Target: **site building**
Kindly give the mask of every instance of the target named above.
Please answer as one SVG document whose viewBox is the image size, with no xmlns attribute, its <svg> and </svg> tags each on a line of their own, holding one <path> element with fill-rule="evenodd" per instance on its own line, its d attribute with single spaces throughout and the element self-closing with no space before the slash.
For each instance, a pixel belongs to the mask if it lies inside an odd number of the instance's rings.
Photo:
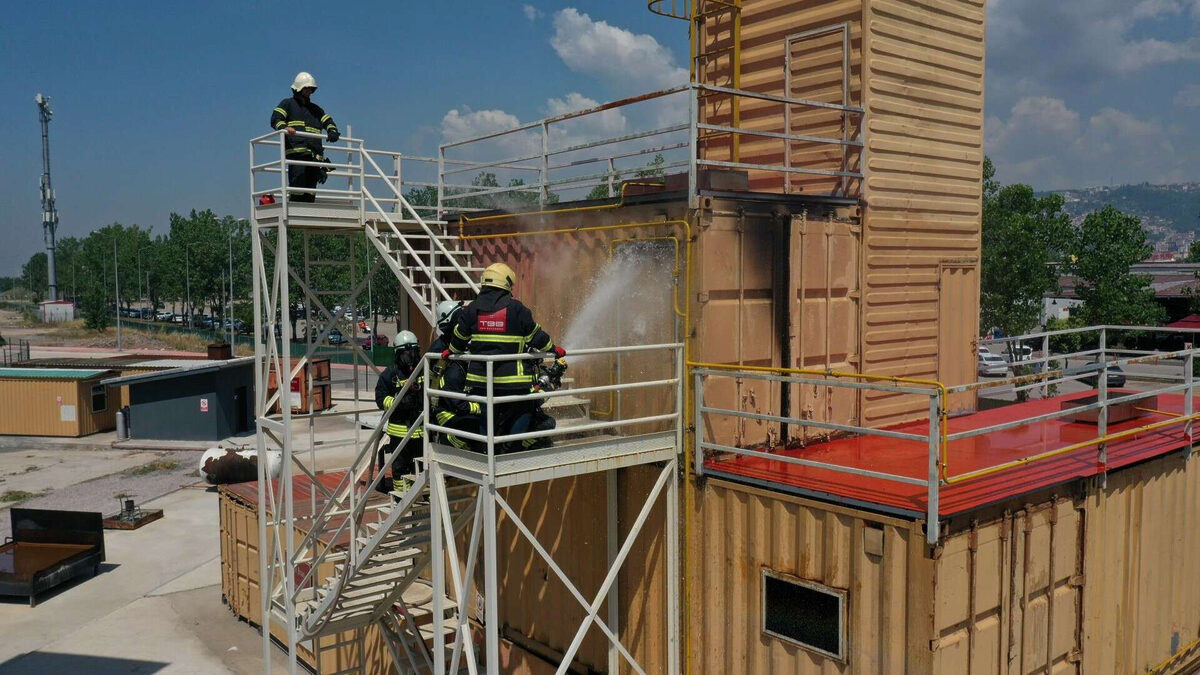
<svg viewBox="0 0 1200 675">
<path fill-rule="evenodd" d="M 650 3 L 651 10 L 688 21 L 692 37 L 691 83 L 441 146 L 436 158 L 373 150 L 351 136 L 334 148 L 331 180 L 312 203 L 291 203 L 279 133 L 251 141 L 252 196 L 276 199 L 254 210 L 258 448 L 284 453 L 283 478 L 222 492 L 223 561 L 231 607 L 289 650 L 322 671 L 459 672 L 469 662 L 483 672 L 1016 673 L 1190 672 L 1200 645 L 1200 600 L 1190 583 L 1199 543 L 1182 525 L 1200 497 L 1191 453 L 1195 413 L 1191 348 L 1152 355 L 1123 347 L 1139 327 L 1102 326 L 1024 337 L 1042 347 L 1028 374 L 1007 379 L 1031 400 L 981 412 L 976 369 L 979 305 L 986 9 L 982 0 L 745 0 Z M 461 451 L 439 442 L 437 421 L 427 416 L 417 484 L 397 505 L 371 498 L 376 431 L 345 438 L 360 451 L 345 473 L 318 472 L 301 438 L 330 415 L 355 416 L 374 410 L 368 395 L 334 411 L 296 413 L 261 385 L 282 373 L 295 377 L 317 353 L 318 338 L 299 359 L 286 348 L 291 328 L 273 310 L 300 298 L 331 327 L 330 294 L 310 270 L 342 261 L 312 259 L 307 244 L 313 237 L 341 237 L 373 248 L 398 278 L 424 342 L 438 301 L 473 297 L 481 268 L 501 260 L 518 272 L 517 293 L 552 336 L 583 336 L 584 345 L 566 343 L 572 384 L 546 397 L 578 412 L 550 449 L 502 454 L 493 449 L 507 438 L 492 426 L 477 436 L 489 453 Z M 1178 379 L 1143 392 L 1108 387 L 1109 368 L 1166 358 L 1182 365 Z M 613 110 L 643 126 L 582 142 L 565 131 Z M 1085 348 L 1051 357 L 1051 343 L 1072 334 Z M 1092 389 L 1058 395 L 1050 387 L 1096 377 Z M 340 303 L 354 306 L 365 285 L 356 272 Z M 617 301 L 579 302 L 606 281 Z M 436 188 L 435 203 L 411 202 L 412 188 Z M 291 260 L 288 237 L 303 239 L 305 255 Z"/>
<path fill-rule="evenodd" d="M 115 373 L 109 370 L 52 368 L 0 368 L 0 435 L 79 437 L 115 428 L 116 401 L 102 381 Z"/>
</svg>

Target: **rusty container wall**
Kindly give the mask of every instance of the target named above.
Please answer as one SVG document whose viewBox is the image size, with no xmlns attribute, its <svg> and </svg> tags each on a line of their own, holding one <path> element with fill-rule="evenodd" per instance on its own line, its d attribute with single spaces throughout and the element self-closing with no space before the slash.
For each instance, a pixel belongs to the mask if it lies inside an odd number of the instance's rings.
<svg viewBox="0 0 1200 675">
<path fill-rule="evenodd" d="M 540 217 L 519 217 L 478 226 L 468 223 L 463 230 L 470 235 L 483 235 L 552 230 L 571 230 L 564 233 L 468 240 L 475 254 L 473 265 L 482 266 L 501 261 L 510 265 L 518 275 L 513 294 L 531 309 L 536 320 L 568 353 L 568 375 L 577 387 L 610 385 L 619 377 L 624 382 L 669 378 L 674 371 L 673 354 L 663 351 L 614 356 L 600 355 L 572 358 L 569 354 L 575 348 L 680 342 L 685 329 L 674 308 L 685 306 L 682 278 L 687 229 L 680 221 L 655 225 L 657 221 L 687 219 L 686 202 L 676 201 L 653 205 L 625 207 Z M 615 419 L 669 412 L 675 402 L 661 389 L 648 388 L 626 392 L 590 395 L 592 416 L 598 419 Z M 626 228 L 575 232 L 576 228 L 608 227 L 615 225 L 634 225 Z M 650 430 L 626 428 L 615 433 L 635 433 Z"/>
<path fill-rule="evenodd" d="M 1086 527 L 1083 507 L 1069 499 L 1059 498 L 1011 511 L 944 538 L 936 556 L 934 635 L 931 644 L 935 672 L 942 675 L 1018 673 L 1024 675 L 1047 673 L 1132 672 L 1120 670 L 1080 671 L 1081 586 L 1085 577 L 1082 542 L 1095 534 Z"/>
<path fill-rule="evenodd" d="M 598 473 L 508 488 L 502 494 L 579 591 L 590 602 L 607 575 L 606 474 Z M 562 654 L 570 644 L 585 614 L 585 610 L 506 516 L 499 519 L 499 575 L 500 617 L 507 630 L 519 633 L 522 642 L 540 644 L 544 652 Z M 663 497 L 658 498 L 618 577 L 619 636 L 646 672 L 664 672 L 666 665 L 665 527 Z M 623 543 L 657 477 L 657 467 L 634 467 L 618 471 L 618 538 Z M 575 659 L 575 665 L 606 672 L 608 642 L 598 629 L 592 626 Z M 607 622 L 607 603 L 602 607 L 600 615 Z"/>
<path fill-rule="evenodd" d="M 1186 461 L 1173 454 L 1108 476 L 1107 488 L 1098 489 L 1086 499 L 1087 530 L 1083 598 L 1083 673 L 1145 672 L 1200 638 L 1200 555 L 1200 533 L 1191 521 L 1200 508 L 1200 469 L 1195 458 Z M 1179 668 L 1163 672 L 1190 672 Z"/>
<path fill-rule="evenodd" d="M 221 488 L 219 509 L 220 523 L 222 595 L 231 612 L 255 626 L 262 626 L 257 505 L 247 502 L 225 488 Z M 318 673 L 333 673 L 363 667 L 365 672 L 382 674 L 395 673 L 384 639 L 375 626 L 366 628 L 361 640 L 354 630 L 321 637 L 319 660 L 305 644 L 297 646 L 299 659 Z M 271 622 L 271 635 L 282 644 L 287 644 L 287 635 L 278 622 Z M 323 579 L 334 575 L 334 563 L 324 563 L 317 576 Z M 302 529 L 296 528 L 297 541 L 306 534 Z"/>
<path fill-rule="evenodd" d="M 689 673 L 921 673 L 930 672 L 930 623 L 919 619 L 932 615 L 933 561 L 926 557 L 923 532 L 914 523 L 709 478 L 698 493 L 692 517 L 695 533 L 686 550 L 689 597 Z M 764 633 L 762 578 L 765 570 L 846 592 L 847 659 L 841 662 Z"/>
<path fill-rule="evenodd" d="M 978 335 L 978 269 L 980 245 L 984 99 L 985 9 L 983 0 L 942 0 L 932 3 L 909 0 L 867 0 L 864 38 L 866 141 L 866 263 L 867 271 L 865 372 L 937 379 L 952 385 L 975 380 L 974 338 Z M 867 395 L 866 423 L 875 425 L 920 415 L 919 407 L 905 399 L 873 392 Z M 970 407 L 971 401 L 956 401 L 958 407 Z"/>
</svg>

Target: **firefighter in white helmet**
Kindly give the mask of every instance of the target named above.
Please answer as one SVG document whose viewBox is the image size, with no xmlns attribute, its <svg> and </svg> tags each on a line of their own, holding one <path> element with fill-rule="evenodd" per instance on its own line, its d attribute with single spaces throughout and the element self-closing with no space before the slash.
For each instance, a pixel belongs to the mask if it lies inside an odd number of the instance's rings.
<svg viewBox="0 0 1200 675">
<path fill-rule="evenodd" d="M 394 452 L 406 436 L 411 435 L 410 439 L 391 461 L 392 477 L 382 476 L 375 489 L 387 493 L 396 489 L 402 492 L 407 485 L 404 476 L 415 472 L 415 458 L 422 453 L 423 428 L 412 426 L 423 409 L 422 393 L 424 378 L 419 375 L 396 404 L 389 417 L 385 415 L 414 372 L 421 358 L 417 336 L 410 331 L 403 331 L 396 337 L 394 363 L 382 372 L 375 387 L 375 399 L 377 406 L 386 413 L 379 423 L 386 424 L 387 442 L 379 447 L 378 464 L 381 474 L 385 469 L 386 457 Z"/>
<path fill-rule="evenodd" d="M 312 134 L 324 134 L 329 143 L 336 143 L 340 135 L 338 128 L 332 118 L 319 106 L 311 101 L 311 95 L 317 90 L 317 83 L 311 74 L 302 71 L 296 75 L 291 86 L 293 96 L 283 99 L 273 110 L 270 123 L 272 129 L 286 131 L 285 146 L 288 161 L 326 162 L 321 138 L 297 137 L 297 131 Z M 315 188 L 318 183 L 323 182 L 328 171 L 320 166 L 288 164 L 288 183 L 291 188 Z M 316 200 L 313 192 L 299 192 L 287 195 L 291 201 L 310 202 Z"/>
</svg>

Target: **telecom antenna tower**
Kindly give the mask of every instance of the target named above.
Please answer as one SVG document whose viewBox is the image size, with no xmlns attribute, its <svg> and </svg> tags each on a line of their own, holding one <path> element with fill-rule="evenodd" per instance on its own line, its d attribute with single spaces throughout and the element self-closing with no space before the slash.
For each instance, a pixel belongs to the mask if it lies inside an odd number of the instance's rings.
<svg viewBox="0 0 1200 675">
<path fill-rule="evenodd" d="M 53 189 L 51 185 L 48 125 L 52 115 L 49 103 L 50 99 L 39 92 L 34 98 L 38 107 L 41 126 L 43 158 L 43 171 L 40 182 L 42 207 L 42 216 L 47 255 L 49 295 L 49 300 L 58 300 L 55 258 L 55 236 L 58 220 Z"/>
</svg>

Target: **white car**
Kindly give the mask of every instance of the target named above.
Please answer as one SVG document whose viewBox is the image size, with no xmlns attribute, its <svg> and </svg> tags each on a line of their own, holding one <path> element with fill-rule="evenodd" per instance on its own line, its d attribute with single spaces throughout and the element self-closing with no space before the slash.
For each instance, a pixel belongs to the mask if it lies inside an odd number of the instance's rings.
<svg viewBox="0 0 1200 675">
<path fill-rule="evenodd" d="M 1008 364 L 1002 357 L 987 350 L 980 350 L 977 355 L 977 371 L 980 376 L 1002 376 L 1007 375 L 1008 369 Z"/>
</svg>

